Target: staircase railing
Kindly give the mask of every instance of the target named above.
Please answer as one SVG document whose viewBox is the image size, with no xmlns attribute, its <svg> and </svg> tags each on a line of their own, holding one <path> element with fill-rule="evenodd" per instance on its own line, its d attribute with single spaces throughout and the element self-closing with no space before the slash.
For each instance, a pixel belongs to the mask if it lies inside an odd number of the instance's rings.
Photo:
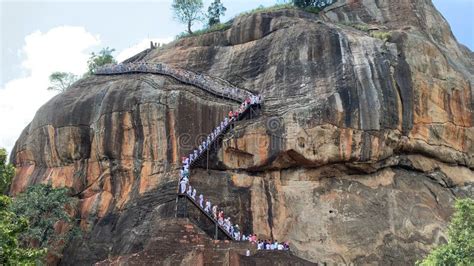
<svg viewBox="0 0 474 266">
<path fill-rule="evenodd" d="M 184 83 L 195 86 L 215 95 L 220 97 L 235 101 L 242 102 L 242 106 L 251 98 L 251 103 L 245 104 L 245 109 L 239 111 L 237 116 L 231 117 L 228 122 L 208 144 L 204 146 L 194 160 L 189 163 L 189 172 L 194 164 L 207 152 L 209 157 L 209 150 L 216 141 L 237 121 L 244 117 L 247 111 L 252 110 L 253 106 L 261 104 L 260 98 L 245 90 L 240 89 L 221 79 L 215 78 L 188 70 L 181 69 L 160 63 L 155 64 L 151 63 L 140 62 L 138 63 L 133 63 L 111 64 L 101 67 L 94 71 L 94 75 L 114 75 L 121 74 L 144 73 L 158 74 L 170 76 Z M 181 193 L 180 188 L 180 179 L 178 179 L 178 186 L 176 202 L 177 209 L 176 210 L 177 216 L 179 211 L 179 198 L 184 197 L 188 200 L 211 220 L 219 230 L 232 240 L 238 240 L 215 219 L 198 204 L 191 196 L 186 193 Z"/>
<path fill-rule="evenodd" d="M 251 92 L 238 88 L 227 82 L 221 79 L 202 74 L 161 63 L 149 63 L 141 62 L 139 63 L 133 63 L 111 64 L 100 67 L 94 71 L 94 75 L 112 75 L 121 74 L 144 73 L 158 74 L 170 76 L 184 83 L 196 86 L 208 92 L 220 97 L 235 101 L 240 102 L 253 95 Z"/>
<path fill-rule="evenodd" d="M 215 226 L 229 238 L 232 240 L 236 240 L 234 236 L 233 236 L 221 225 L 220 225 L 218 221 L 207 212 L 190 196 L 186 193 L 179 193 L 178 196 L 184 197 L 188 200 L 200 211 L 210 220 L 214 223 Z"/>
</svg>

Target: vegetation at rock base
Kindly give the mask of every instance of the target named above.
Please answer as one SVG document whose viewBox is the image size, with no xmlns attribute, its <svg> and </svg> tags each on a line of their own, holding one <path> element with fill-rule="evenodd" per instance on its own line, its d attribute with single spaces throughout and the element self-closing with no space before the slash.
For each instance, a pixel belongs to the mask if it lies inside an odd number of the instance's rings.
<svg viewBox="0 0 474 266">
<path fill-rule="evenodd" d="M 20 236 L 28 231 L 28 219 L 19 216 L 10 210 L 10 208 L 12 201 L 8 196 L 0 195 L 0 265 L 35 265 L 46 253 L 46 249 L 26 248 L 21 247 L 19 240 Z"/>
<path fill-rule="evenodd" d="M 455 204 L 455 211 L 449 226 L 448 233 L 448 243 L 440 246 L 435 249 L 422 261 L 416 264 L 424 266 L 439 265 L 474 265 L 474 200 L 469 198 L 463 199 L 457 200 Z"/>
<path fill-rule="evenodd" d="M 11 211 L 17 215 L 23 217 L 28 220 L 29 227 L 19 234 L 19 240 L 23 246 L 27 246 L 31 245 L 42 248 L 47 248 L 49 253 L 58 254 L 71 238 L 77 235 L 79 231 L 73 219 L 69 213 L 76 203 L 76 199 L 69 196 L 67 188 L 54 188 L 50 185 L 42 184 L 30 186 L 26 191 L 15 198 L 10 208 Z"/>
<path fill-rule="evenodd" d="M 54 72 L 49 76 L 49 80 L 51 84 L 52 85 L 46 89 L 61 92 L 65 92 L 68 88 L 69 90 L 70 86 L 78 80 L 77 76 L 71 73 L 67 72 Z"/>
<path fill-rule="evenodd" d="M 208 15 L 207 15 L 209 20 L 208 23 L 209 27 L 214 27 L 212 26 L 216 25 L 220 24 L 220 17 L 225 15 L 225 11 L 227 10 L 221 2 L 220 0 L 214 0 L 214 2 L 212 2 L 208 9 Z"/>
<path fill-rule="evenodd" d="M 15 170 L 14 166 L 8 163 L 7 162 L 7 153 L 5 149 L 1 148 L 0 149 L 0 194 L 4 194 L 8 188 L 14 175 Z"/>
<path fill-rule="evenodd" d="M 91 74 L 98 68 L 104 65 L 109 64 L 116 64 L 117 62 L 113 56 L 112 54 L 115 50 L 108 47 L 107 47 L 105 48 L 104 48 L 97 54 L 93 52 L 91 54 L 87 64 L 88 64 L 88 68 L 89 74 Z"/>
<path fill-rule="evenodd" d="M 172 6 L 172 10 L 174 14 L 175 19 L 182 23 L 187 24 L 187 31 L 189 34 L 193 34 L 191 27 L 195 22 L 203 20 L 203 16 L 202 12 L 203 6 L 203 0 L 174 0 Z"/>
</svg>

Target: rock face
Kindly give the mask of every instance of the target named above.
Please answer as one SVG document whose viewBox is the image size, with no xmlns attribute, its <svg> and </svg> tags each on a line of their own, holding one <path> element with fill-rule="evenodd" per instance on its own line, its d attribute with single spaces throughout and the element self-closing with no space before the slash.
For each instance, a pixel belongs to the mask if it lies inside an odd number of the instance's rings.
<svg viewBox="0 0 474 266">
<path fill-rule="evenodd" d="M 447 23 L 428 0 L 379 1 L 371 0 L 339 1 L 318 15 L 292 10 L 257 13 L 236 18 L 230 29 L 176 41 L 163 49 L 157 49 L 138 57 L 150 63 L 161 62 L 224 79 L 237 86 L 263 95 L 265 102 L 260 114 L 237 124 L 210 157 L 210 171 L 195 168 L 191 183 L 220 206 L 247 231 L 257 232 L 261 238 L 289 240 L 295 254 L 312 262 L 344 263 L 409 264 L 419 259 L 433 247 L 446 241 L 446 230 L 455 197 L 474 197 L 474 118 L 473 113 L 474 57 L 471 51 L 456 42 Z M 12 158 L 18 169 L 10 192 L 15 195 L 29 185 L 41 182 L 70 187 L 73 194 L 81 199 L 77 214 L 86 233 L 83 240 L 74 242 L 66 249 L 62 264 L 89 264 L 121 256 L 151 252 L 157 263 L 189 264 L 196 257 L 187 253 L 173 255 L 150 246 L 164 225 L 159 220 L 173 219 L 179 157 L 189 151 L 236 105 L 166 76 L 137 74 L 129 75 L 90 77 L 82 80 L 67 92 L 59 95 L 43 106 L 17 142 Z M 376 38 L 381 32 L 390 32 L 389 42 Z M 369 32 L 356 29 L 362 23 L 368 25 Z"/>
</svg>

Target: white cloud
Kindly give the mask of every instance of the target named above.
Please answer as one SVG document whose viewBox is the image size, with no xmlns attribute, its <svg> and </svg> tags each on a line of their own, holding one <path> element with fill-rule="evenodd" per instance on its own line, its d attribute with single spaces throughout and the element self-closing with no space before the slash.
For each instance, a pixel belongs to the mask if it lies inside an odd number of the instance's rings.
<svg viewBox="0 0 474 266">
<path fill-rule="evenodd" d="M 167 38 L 146 38 L 135 44 L 121 51 L 116 58 L 118 62 L 121 62 L 129 58 L 146 49 L 150 47 L 150 42 L 164 44 L 171 42 L 174 39 L 171 37 Z"/>
<path fill-rule="evenodd" d="M 37 31 L 25 37 L 25 43 L 20 52 L 24 59 L 21 64 L 22 70 L 26 73 L 25 77 L 12 80 L 6 83 L 4 87 L 0 88 L 0 147 L 5 147 L 9 152 L 13 147 L 14 143 L 19 136 L 26 125 L 33 119 L 34 115 L 37 109 L 57 93 L 45 90 L 49 86 L 48 76 L 55 71 L 60 71 L 71 72 L 77 75 L 85 73 L 87 69 L 87 60 L 89 56 L 89 49 L 101 43 L 98 35 L 94 35 L 86 31 L 83 27 L 62 26 L 53 28 L 45 33 Z"/>
</svg>

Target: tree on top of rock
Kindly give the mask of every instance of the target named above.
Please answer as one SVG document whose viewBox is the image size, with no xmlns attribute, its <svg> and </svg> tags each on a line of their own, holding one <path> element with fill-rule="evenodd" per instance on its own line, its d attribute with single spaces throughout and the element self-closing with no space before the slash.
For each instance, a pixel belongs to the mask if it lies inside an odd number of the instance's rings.
<svg viewBox="0 0 474 266">
<path fill-rule="evenodd" d="M 61 92 L 63 92 L 70 88 L 72 84 L 76 82 L 79 78 L 77 76 L 71 73 L 67 72 L 53 72 L 49 77 L 49 79 L 51 86 L 46 89 L 51 90 L 53 90 Z"/>
<path fill-rule="evenodd" d="M 192 25 L 197 21 L 203 20 L 202 12 L 203 6 L 203 0 L 174 0 L 172 5 L 172 9 L 174 14 L 175 19 L 182 23 L 187 24 L 187 30 L 189 34 L 193 33 L 191 29 Z"/>
<path fill-rule="evenodd" d="M 93 51 L 88 61 L 88 65 L 89 73 L 90 74 L 94 73 L 95 70 L 100 67 L 109 64 L 116 64 L 117 62 L 113 56 L 112 53 L 116 50 L 111 48 L 107 47 L 101 50 L 97 55 Z"/>
<path fill-rule="evenodd" d="M 222 16 L 224 15 L 226 10 L 227 10 L 221 2 L 220 0 L 214 0 L 214 2 L 212 2 L 208 9 L 209 26 L 211 27 L 215 25 L 220 23 L 220 16 Z"/>
</svg>

